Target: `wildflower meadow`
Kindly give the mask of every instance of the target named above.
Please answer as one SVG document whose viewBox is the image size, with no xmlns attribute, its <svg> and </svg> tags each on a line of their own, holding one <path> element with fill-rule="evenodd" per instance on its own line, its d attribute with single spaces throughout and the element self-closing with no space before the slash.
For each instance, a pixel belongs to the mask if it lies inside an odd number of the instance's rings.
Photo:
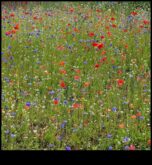
<svg viewBox="0 0 152 165">
<path fill-rule="evenodd" d="M 1 111 L 2 117 L 1 136 L 2 150 L 111 150 L 150 150 L 151 144 L 150 103 L 151 87 L 150 89 L 151 73 L 150 50 L 151 44 L 150 40 L 151 28 L 150 2 L 142 1 L 119 2 L 115 1 L 86 1 L 70 2 L 62 1 L 58 2 L 40 1 L 36 2 L 28 1 L 2 1 L 1 4 L 1 64 L 2 68 L 1 75 L 2 88 L 1 93 Z"/>
</svg>

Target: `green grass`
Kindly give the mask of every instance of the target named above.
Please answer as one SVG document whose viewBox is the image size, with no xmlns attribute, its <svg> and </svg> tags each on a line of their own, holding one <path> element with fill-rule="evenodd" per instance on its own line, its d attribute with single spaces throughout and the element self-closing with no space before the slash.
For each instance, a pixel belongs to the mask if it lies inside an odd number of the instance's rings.
<svg viewBox="0 0 152 165">
<path fill-rule="evenodd" d="M 150 139 L 150 74 L 151 70 L 150 55 L 150 24 L 144 24 L 143 20 L 150 20 L 149 2 L 143 2 L 143 5 L 131 2 L 119 3 L 111 4 L 111 2 L 57 2 L 43 2 L 39 3 L 30 2 L 26 5 L 20 5 L 6 3 L 2 3 L 2 17 L 9 16 L 13 11 L 16 16 L 2 19 L 2 106 L 2 150 L 65 150 L 66 146 L 70 146 L 72 150 L 108 150 L 111 145 L 113 150 L 124 150 L 124 147 L 134 145 L 136 150 L 150 150 L 150 146 L 148 142 Z M 4 34 L 13 28 L 19 22 L 19 30 L 11 37 Z M 104 47 L 100 49 L 93 47 L 91 40 L 98 40 L 99 43 L 104 43 Z M 64 81 L 67 87 L 66 90 L 60 87 L 60 80 Z M 139 14 L 132 16 L 132 20 L 129 22 L 128 18 L 134 10 Z M 117 81 L 122 78 L 125 83 L 119 88 Z M 25 107 L 27 102 L 32 103 L 27 111 Z M 35 14 L 43 20 L 33 20 Z M 87 36 L 89 32 L 94 32 L 95 36 L 91 37 Z M 56 106 L 54 102 L 54 98 L 59 98 L 59 102 Z M 72 108 L 75 103 L 82 105 L 78 108 Z M 122 141 L 126 136 L 130 139 L 127 143 Z M 102 63 L 98 62 L 103 57 L 108 58 Z M 67 74 L 61 74 L 59 70 L 66 70 Z M 78 81 L 73 79 L 76 75 L 81 77 Z M 91 83 L 87 88 L 83 85 L 87 82 Z M 97 63 L 101 64 L 99 68 L 94 68 Z M 66 62 L 64 66 L 59 65 L 62 61 Z M 71 14 L 69 10 L 72 6 L 74 10 Z M 44 13 L 49 13 L 49 9 L 52 16 L 48 16 Z M 24 13 L 25 11 L 33 13 L 26 15 Z M 107 31 L 111 32 L 112 36 L 108 36 Z M 116 112 L 112 110 L 114 106 L 117 108 Z M 118 27 L 114 28 L 110 24 L 114 24 Z M 58 47 L 63 47 L 63 50 L 58 50 Z M 81 73 L 75 73 L 78 68 Z M 117 74 L 120 69 L 123 74 Z M 74 28 L 80 30 L 75 33 Z M 55 94 L 48 94 L 53 90 Z M 102 56 L 103 50 L 107 52 Z M 96 12 L 98 8 L 102 12 Z M 11 8 L 16 6 L 15 11 Z M 76 16 L 77 22 L 73 21 Z M 115 21 L 109 20 L 114 17 Z M 105 29 L 108 25 L 110 29 Z M 122 31 L 127 28 L 127 32 Z M 66 99 L 67 104 L 63 104 Z M 104 39 L 99 38 L 103 35 Z M 113 136 L 108 138 L 109 134 Z M 142 8 L 137 9 L 140 5 Z M 62 125 L 65 120 L 66 124 Z M 139 27 L 143 24 L 143 28 Z M 7 46 L 11 46 L 10 50 Z M 125 48 L 126 44 L 129 47 Z M 133 116 L 137 117 L 133 119 Z"/>
</svg>

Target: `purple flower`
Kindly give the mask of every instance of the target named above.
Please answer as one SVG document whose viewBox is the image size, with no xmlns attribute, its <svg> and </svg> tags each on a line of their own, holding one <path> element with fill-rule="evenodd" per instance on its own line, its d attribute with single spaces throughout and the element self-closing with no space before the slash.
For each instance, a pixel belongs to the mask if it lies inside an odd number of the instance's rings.
<svg viewBox="0 0 152 165">
<path fill-rule="evenodd" d="M 65 101 L 63 102 L 65 105 L 69 103 L 68 102 L 67 100 L 63 100 Z"/>
<path fill-rule="evenodd" d="M 108 150 L 112 150 L 114 148 L 111 146 L 109 146 Z"/>
<path fill-rule="evenodd" d="M 124 149 L 125 150 L 129 150 L 129 146 L 125 146 Z"/>
<path fill-rule="evenodd" d="M 9 134 L 10 132 L 11 131 L 7 130 L 6 129 L 5 134 Z"/>
<path fill-rule="evenodd" d="M 108 133 L 107 138 L 111 138 L 112 136 L 113 135 L 109 134 Z"/>
<path fill-rule="evenodd" d="M 31 106 L 31 103 L 30 102 L 26 102 L 26 106 Z"/>
<path fill-rule="evenodd" d="M 71 150 L 71 147 L 70 146 L 66 146 L 66 150 L 69 151 Z"/>
<path fill-rule="evenodd" d="M 53 94 L 56 92 L 52 90 L 48 92 L 50 93 L 49 94 L 53 95 Z"/>
<path fill-rule="evenodd" d="M 114 107 L 113 106 L 112 111 L 116 112 L 118 110 L 116 109 L 118 108 Z"/>
<path fill-rule="evenodd" d="M 11 134 L 11 136 L 13 139 L 16 135 L 15 134 Z"/>
<path fill-rule="evenodd" d="M 123 140 L 123 142 L 128 142 L 130 139 L 131 138 L 125 137 Z"/>
</svg>

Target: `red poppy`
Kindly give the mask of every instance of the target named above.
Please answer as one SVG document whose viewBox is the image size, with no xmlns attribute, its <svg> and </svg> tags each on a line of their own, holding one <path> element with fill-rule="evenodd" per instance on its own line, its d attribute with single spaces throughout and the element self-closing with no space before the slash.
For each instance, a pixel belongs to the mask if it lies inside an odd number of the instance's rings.
<svg viewBox="0 0 152 165">
<path fill-rule="evenodd" d="M 118 27 L 114 24 L 112 24 L 112 27 L 114 28 Z"/>
<path fill-rule="evenodd" d="M 78 32 L 80 31 L 76 28 L 72 29 L 76 32 Z"/>
<path fill-rule="evenodd" d="M 37 20 L 37 16 L 33 16 L 33 19 L 36 20 Z"/>
<path fill-rule="evenodd" d="M 96 35 L 92 32 L 91 31 L 88 35 L 91 37 L 95 36 Z"/>
<path fill-rule="evenodd" d="M 74 76 L 75 81 L 76 80 L 79 80 L 80 78 L 80 76 L 76 76 L 78 75 Z"/>
<path fill-rule="evenodd" d="M 102 55 L 106 54 L 106 51 L 104 49 L 101 54 Z"/>
<path fill-rule="evenodd" d="M 74 8 L 70 8 L 69 12 L 70 10 L 70 12 L 74 12 Z"/>
<path fill-rule="evenodd" d="M 141 28 L 144 28 L 144 26 L 142 25 L 138 26 Z"/>
<path fill-rule="evenodd" d="M 98 45 L 98 43 L 93 43 L 92 46 L 97 47 Z"/>
<path fill-rule="evenodd" d="M 128 30 L 126 29 L 124 29 L 123 32 L 128 32 Z"/>
<path fill-rule="evenodd" d="M 147 20 L 144 20 L 143 22 L 145 25 L 151 23 Z"/>
<path fill-rule="evenodd" d="M 107 60 L 107 57 L 104 57 L 101 59 L 100 60 L 101 63 Z"/>
<path fill-rule="evenodd" d="M 75 109 L 76 109 L 80 108 L 80 104 L 76 103 L 75 103 L 71 106 Z"/>
<path fill-rule="evenodd" d="M 61 80 L 60 85 L 61 88 L 66 88 L 66 85 L 63 80 L 62 82 Z"/>
<path fill-rule="evenodd" d="M 63 62 L 62 60 L 59 64 L 60 66 L 64 66 L 65 64 L 64 60 Z"/>
<path fill-rule="evenodd" d="M 81 70 L 77 69 L 74 71 L 79 74 L 81 72 L 79 71 Z"/>
<path fill-rule="evenodd" d="M 103 39 L 106 37 L 102 36 L 99 38 Z"/>
<path fill-rule="evenodd" d="M 60 70 L 61 75 L 62 74 L 66 74 L 67 73 L 66 70 Z"/>
<path fill-rule="evenodd" d="M 100 49 L 104 47 L 104 45 L 105 44 L 102 43 L 98 44 L 97 48 L 98 46 L 98 49 Z"/>
<path fill-rule="evenodd" d="M 60 102 L 58 100 L 54 100 L 54 104 L 56 105 Z"/>
<path fill-rule="evenodd" d="M 99 68 L 100 65 L 99 64 L 95 64 L 95 68 Z"/>
<path fill-rule="evenodd" d="M 117 72 L 118 74 L 122 74 L 122 70 L 118 70 Z"/>
<path fill-rule="evenodd" d="M 148 145 L 151 145 L 151 139 L 148 140 Z"/>
<path fill-rule="evenodd" d="M 111 28 L 108 26 L 104 27 L 108 30 Z"/>
<path fill-rule="evenodd" d="M 116 19 L 113 17 L 112 16 L 111 21 L 114 21 Z"/>
<path fill-rule="evenodd" d="M 124 83 L 124 80 L 123 79 L 119 79 L 118 81 L 117 79 L 117 83 L 120 88 Z"/>
<path fill-rule="evenodd" d="M 14 13 L 10 13 L 10 16 L 13 17 L 16 15 Z"/>
<path fill-rule="evenodd" d="M 108 31 L 107 33 L 109 37 L 113 34 L 112 33 Z"/>
<path fill-rule="evenodd" d="M 16 24 L 14 27 L 14 29 L 18 30 L 19 28 L 19 24 Z"/>
<path fill-rule="evenodd" d="M 16 30 L 14 29 L 10 32 L 13 34 L 17 33 L 16 32 Z"/>
<path fill-rule="evenodd" d="M 137 14 L 137 12 L 133 12 L 135 11 L 131 12 L 131 15 L 136 16 Z"/>
</svg>

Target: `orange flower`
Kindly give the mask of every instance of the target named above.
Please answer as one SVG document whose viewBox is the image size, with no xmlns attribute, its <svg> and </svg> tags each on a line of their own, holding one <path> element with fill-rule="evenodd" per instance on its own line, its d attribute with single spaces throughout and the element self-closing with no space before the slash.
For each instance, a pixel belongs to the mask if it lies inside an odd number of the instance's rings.
<svg viewBox="0 0 152 165">
<path fill-rule="evenodd" d="M 30 106 L 25 106 L 27 105 L 24 106 L 25 110 L 29 110 L 30 108 Z"/>
<path fill-rule="evenodd" d="M 136 119 L 136 115 L 132 115 L 131 118 L 132 119 Z"/>
<path fill-rule="evenodd" d="M 16 32 L 16 30 L 14 29 L 10 32 L 13 34 L 17 33 Z"/>
<path fill-rule="evenodd" d="M 71 106 L 75 109 L 76 109 L 80 108 L 80 104 L 76 103 L 75 103 Z"/>
<path fill-rule="evenodd" d="M 89 87 L 90 86 L 90 82 L 85 82 L 84 85 L 84 87 Z"/>
<path fill-rule="evenodd" d="M 119 128 L 125 128 L 125 126 L 122 122 L 122 124 L 119 124 Z"/>
<path fill-rule="evenodd" d="M 14 27 L 14 29 L 18 30 L 19 28 L 19 24 L 16 24 Z"/>
<path fill-rule="evenodd" d="M 59 64 L 60 66 L 64 66 L 65 64 L 64 60 L 63 62 L 62 60 Z"/>
</svg>

